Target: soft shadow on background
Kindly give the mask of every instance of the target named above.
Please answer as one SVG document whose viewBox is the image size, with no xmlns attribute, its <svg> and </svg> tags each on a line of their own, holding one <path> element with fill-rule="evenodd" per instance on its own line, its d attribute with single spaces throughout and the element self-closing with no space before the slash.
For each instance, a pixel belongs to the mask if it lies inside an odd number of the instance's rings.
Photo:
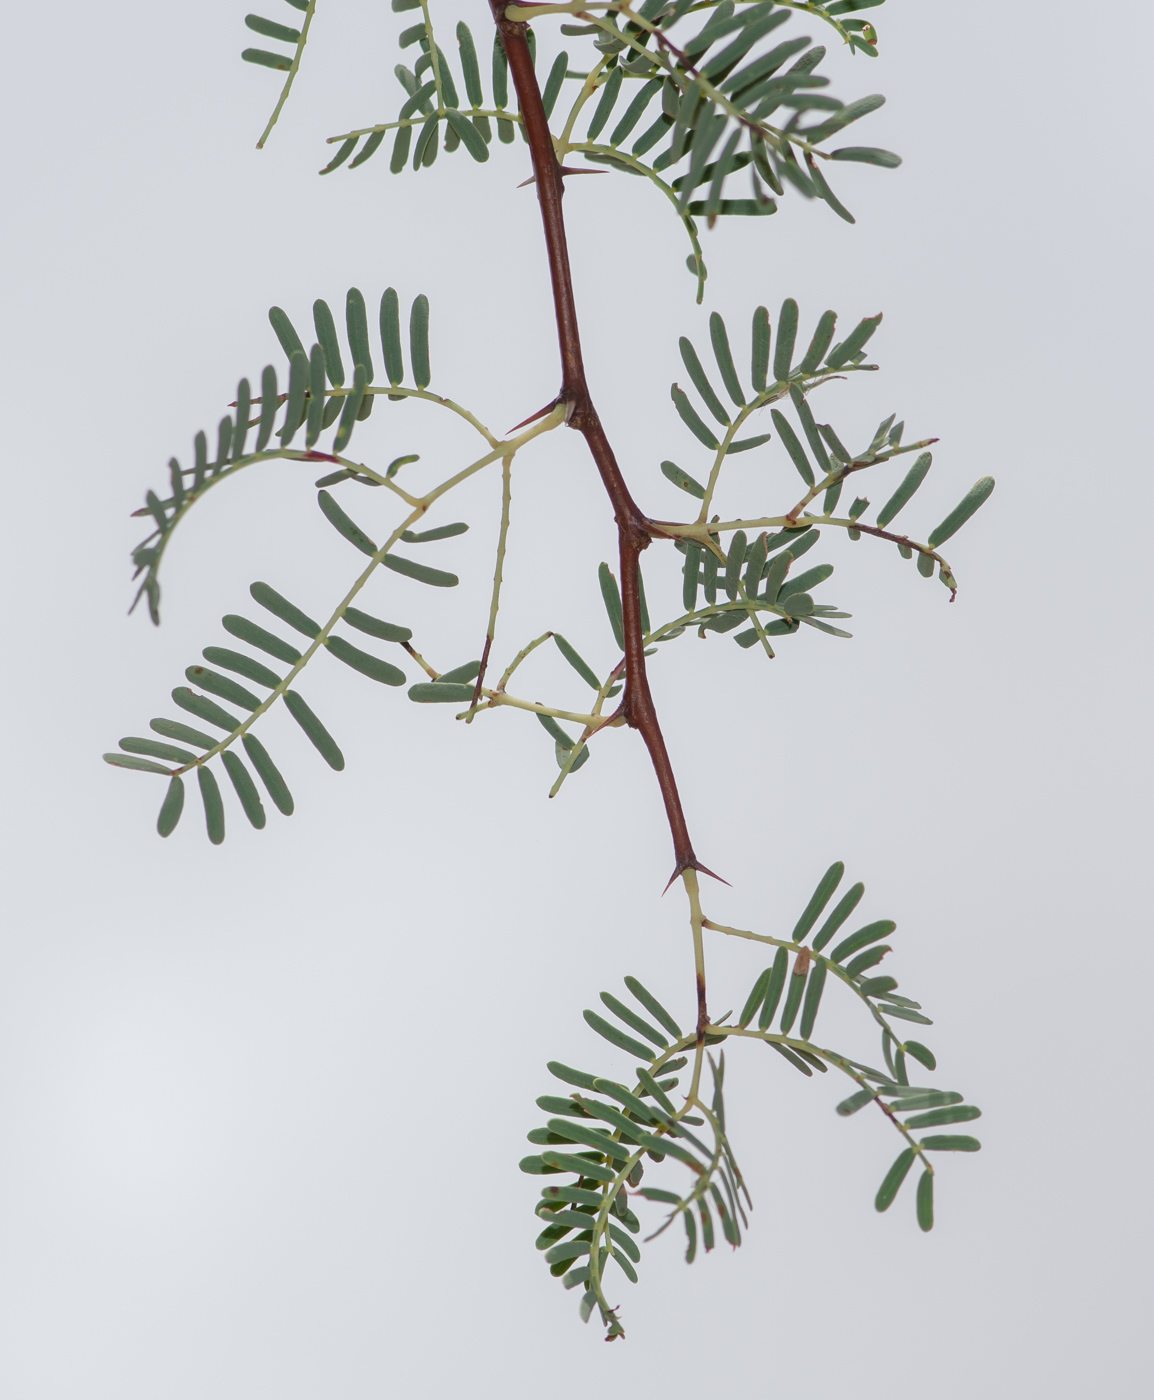
<svg viewBox="0 0 1154 1400">
<path fill-rule="evenodd" d="M 3 91 L 9 159 L 3 229 L 5 440 L 4 926 L 0 972 L 0 1388 L 14 1400 L 159 1400 L 576 1395 L 622 1385 L 680 1399 L 719 1384 L 797 1400 L 873 1400 L 909 1380 L 942 1396 L 1147 1396 L 1150 1195 L 1139 1183 L 1150 1145 L 1142 1062 L 1148 986 L 1148 436 L 1138 417 L 1149 319 L 1146 70 L 1154 22 L 1135 6 L 885 5 L 879 61 L 833 54 L 834 92 L 890 96 L 859 138 L 903 153 L 901 171 L 839 171 L 856 228 L 788 196 L 772 221 L 736 221 L 707 235 L 708 301 L 696 309 L 679 227 L 651 190 L 614 175 L 571 181 L 567 205 L 592 386 L 634 493 L 654 516 L 686 510 L 658 463 L 706 469 L 667 399 L 681 333 L 706 344 L 708 310 L 722 310 L 740 346 L 754 305 L 797 297 L 806 330 L 827 305 L 848 321 L 884 309 L 875 376 L 826 391 L 829 415 L 859 439 L 895 408 L 914 434 L 940 436 L 933 474 L 902 520 L 924 535 L 981 474 L 998 477 L 994 498 L 947 549 L 962 585 L 956 604 L 887 549 L 831 540 L 829 597 L 855 613 L 853 642 L 801 636 L 773 664 L 722 639 L 681 641 L 654 662 L 654 683 L 701 857 L 733 883 L 707 892 L 716 919 L 782 932 L 832 858 L 867 883 L 867 914 L 898 919 L 893 970 L 930 1013 L 942 1078 L 983 1107 L 981 1156 L 942 1161 L 935 1232 L 922 1236 L 907 1198 L 879 1217 L 871 1200 L 894 1149 L 880 1123 L 835 1118 L 839 1086 L 803 1080 L 755 1045 L 730 1054 L 730 1128 L 756 1204 L 746 1245 L 686 1268 L 673 1238 L 651 1246 L 625 1303 L 628 1341 L 606 1348 L 533 1251 L 535 1181 L 516 1172 L 550 1058 L 618 1070 L 579 1013 L 631 972 L 690 1019 L 691 958 L 659 805 L 638 739 L 615 731 L 554 803 L 552 743 L 528 717 L 488 713 L 469 729 L 331 665 L 306 688 L 347 753 L 348 771 L 332 775 L 279 715 L 269 723 L 299 810 L 210 849 L 194 805 L 170 842 L 155 837 L 155 781 L 102 766 L 99 754 L 144 725 L 258 577 L 321 609 L 351 577 L 350 552 L 316 513 L 311 471 L 269 464 L 206 500 L 170 549 L 161 629 L 125 612 L 142 494 L 278 350 L 265 316 L 275 301 L 304 325 L 313 297 L 431 294 L 433 385 L 504 430 L 548 401 L 558 383 L 545 268 L 524 146 L 392 178 L 386 156 L 319 180 L 327 135 L 395 115 L 398 17 L 379 0 L 322 1 L 297 90 L 265 153 L 253 150 L 279 80 L 239 62 L 245 5 L 66 4 L 10 15 Z M 595 567 L 614 550 L 611 515 L 579 439 L 560 431 L 518 461 L 502 649 L 557 626 L 600 665 L 612 660 Z M 459 598 L 396 584 L 389 605 L 446 668 L 476 655 L 487 600 L 498 477 L 491 471 L 450 508 L 474 527 L 433 559 L 462 574 Z M 439 470 L 473 448 L 418 404 L 379 405 L 354 442 L 375 463 L 415 450 Z M 787 497 L 790 469 L 777 444 L 734 460 L 733 509 Z M 744 946 L 711 948 L 714 1010 L 739 1003 L 764 960 Z M 650 599 L 677 606 L 676 567 L 647 558 Z M 570 672 L 545 662 L 530 684 L 578 702 Z M 863 1059 L 877 1052 L 866 1026 L 846 1022 Z M 449 4 L 485 38 L 487 9 Z"/>
</svg>

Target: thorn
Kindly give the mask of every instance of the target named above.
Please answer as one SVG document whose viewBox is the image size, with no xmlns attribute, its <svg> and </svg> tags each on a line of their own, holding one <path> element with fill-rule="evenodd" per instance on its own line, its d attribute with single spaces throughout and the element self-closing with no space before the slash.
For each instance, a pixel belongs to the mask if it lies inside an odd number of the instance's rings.
<svg viewBox="0 0 1154 1400">
<path fill-rule="evenodd" d="M 543 408 L 512 428 L 507 431 L 511 433 L 532 423 L 546 416 L 554 410 L 560 400 L 555 399 Z"/>
<path fill-rule="evenodd" d="M 600 175 L 607 174 L 607 171 L 599 170 L 592 170 L 581 168 L 560 167 L 560 172 L 563 176 L 568 175 Z M 519 184 L 516 188 L 524 188 L 536 182 L 536 176 L 532 174 L 529 178 Z"/>
<path fill-rule="evenodd" d="M 729 882 L 695 860 L 691 859 L 678 863 L 662 893 L 663 896 L 685 870 L 691 868 L 720 882 L 732 888 Z"/>
</svg>

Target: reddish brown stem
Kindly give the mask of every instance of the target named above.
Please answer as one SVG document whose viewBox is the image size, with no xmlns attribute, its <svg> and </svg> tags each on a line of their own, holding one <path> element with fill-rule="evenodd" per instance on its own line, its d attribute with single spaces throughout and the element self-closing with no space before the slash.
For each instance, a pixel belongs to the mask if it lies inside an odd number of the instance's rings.
<svg viewBox="0 0 1154 1400">
<path fill-rule="evenodd" d="M 640 553 L 661 530 L 644 515 L 631 496 L 593 404 L 584 369 L 563 212 L 564 175 L 556 156 L 526 36 L 526 25 L 505 18 L 506 0 L 490 0 L 490 7 L 508 59 L 531 156 L 551 276 L 562 371 L 561 388 L 556 401 L 566 406 L 569 425 L 584 436 L 612 505 L 618 530 L 626 678 L 621 710 L 627 724 L 639 731 L 649 752 L 663 798 L 674 847 L 677 874 L 688 868 L 706 870 L 696 859 L 646 674 L 638 576 Z"/>
</svg>

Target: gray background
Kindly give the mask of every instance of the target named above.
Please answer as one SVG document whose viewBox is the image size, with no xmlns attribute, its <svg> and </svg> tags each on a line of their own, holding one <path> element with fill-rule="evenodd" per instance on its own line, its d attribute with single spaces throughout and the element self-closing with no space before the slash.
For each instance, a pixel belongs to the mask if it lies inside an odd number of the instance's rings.
<svg viewBox="0 0 1154 1400">
<path fill-rule="evenodd" d="M 15 1400 L 578 1395 L 625 1385 L 680 1398 L 717 1384 L 800 1400 L 880 1397 L 912 1383 L 944 1397 L 1148 1395 L 1149 1134 L 1142 1052 L 1150 960 L 1146 889 L 1149 443 L 1137 414 L 1148 325 L 1148 7 L 886 5 L 879 61 L 831 54 L 835 93 L 890 95 L 856 138 L 903 152 L 901 171 L 839 170 L 856 229 L 793 197 L 771 221 L 735 221 L 708 235 L 709 299 L 695 309 L 680 230 L 650 187 L 614 175 L 571 181 L 567 204 L 593 389 L 631 485 L 653 515 L 685 513 L 658 462 L 707 467 L 667 400 L 683 332 L 705 347 L 708 310 L 723 311 L 742 358 L 751 308 L 796 296 L 806 333 L 821 309 L 887 316 L 873 344 L 883 373 L 823 392 L 832 420 L 855 442 L 895 407 L 914 433 L 941 436 L 934 471 L 902 523 L 924 535 L 981 474 L 999 478 L 993 500 L 947 549 L 963 586 L 955 605 L 888 548 L 827 537 L 813 557 L 839 566 L 823 595 L 855 612 L 854 642 L 802 635 L 773 664 L 722 639 L 681 641 L 654 661 L 654 683 L 700 853 L 733 884 L 707 888 L 716 919 L 782 932 L 831 858 L 868 883 L 864 913 L 899 920 L 893 970 L 933 1016 L 941 1079 L 984 1107 L 982 1156 L 942 1160 L 935 1232 L 921 1236 L 908 1192 L 882 1217 L 871 1199 L 895 1148 L 882 1123 L 834 1116 L 840 1085 L 804 1080 L 753 1045 L 730 1054 L 731 1131 L 757 1206 L 746 1245 L 685 1268 L 673 1238 L 649 1247 L 640 1288 L 620 1287 L 629 1340 L 607 1349 L 533 1252 L 535 1182 L 515 1169 L 551 1057 L 622 1073 L 626 1062 L 585 1030 L 579 1011 L 633 972 L 690 1019 L 691 959 L 680 896 L 659 897 L 671 861 L 657 794 L 637 737 L 614 731 L 555 803 L 551 746 L 532 720 L 503 711 L 465 727 L 323 663 L 304 688 L 347 751 L 348 771 L 332 775 L 280 714 L 267 722 L 299 811 L 208 847 L 195 804 L 170 842 L 155 838 L 156 781 L 103 767 L 98 754 L 144 726 L 256 577 L 326 610 L 356 563 L 315 511 L 311 471 L 270 464 L 210 496 L 170 549 L 162 629 L 126 615 L 132 508 L 277 349 L 264 314 L 277 301 L 304 327 L 313 297 L 428 291 L 433 301 L 433 383 L 503 430 L 547 402 L 558 382 L 542 251 L 524 147 L 391 178 L 386 153 L 320 181 L 324 136 L 394 115 L 397 17 L 379 0 L 322 3 L 296 94 L 264 154 L 253 151 L 279 79 L 239 63 L 244 5 L 65 4 L 8 14 L 4 82 L 5 687 L 4 922 L 0 984 L 0 1388 Z M 613 549 L 610 513 L 578 438 L 559 431 L 520 459 L 499 652 L 558 626 L 599 665 L 612 660 L 594 569 Z M 476 655 L 490 578 L 497 476 L 491 469 L 440 517 L 470 519 L 472 533 L 425 556 L 462 573 L 460 597 L 382 583 L 378 610 L 409 623 L 442 668 Z M 473 456 L 468 437 L 419 404 L 380 405 L 354 443 L 370 462 L 420 450 L 431 474 Z M 735 460 L 722 510 L 780 509 L 797 485 L 778 444 Z M 740 1003 L 762 956 L 711 943 L 713 1010 Z M 527 694 L 582 699 L 571 673 L 548 657 L 523 682 Z M 830 1007 L 825 1033 L 874 1060 L 869 1028 Z M 649 559 L 650 601 L 678 606 L 675 568 Z M 384 529 L 387 505 L 356 497 L 368 527 Z M 466 10 L 487 49 L 484 5 Z"/>
</svg>

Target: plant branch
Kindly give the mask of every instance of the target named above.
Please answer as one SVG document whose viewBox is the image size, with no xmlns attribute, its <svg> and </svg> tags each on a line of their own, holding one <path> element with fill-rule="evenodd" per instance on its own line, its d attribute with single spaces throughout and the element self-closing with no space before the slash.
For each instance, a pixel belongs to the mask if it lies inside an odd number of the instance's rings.
<svg viewBox="0 0 1154 1400">
<path fill-rule="evenodd" d="M 618 529 L 626 672 L 621 714 L 630 726 L 639 730 L 649 752 L 663 799 L 674 846 L 675 874 L 702 867 L 695 856 L 671 764 L 646 675 L 639 589 L 639 555 L 653 536 L 663 533 L 643 515 L 631 496 L 596 411 L 585 376 L 562 205 L 564 184 L 526 37 L 526 25 L 506 18 L 507 0 L 489 0 L 494 20 L 504 47 L 518 97 L 524 129 L 529 145 L 550 269 L 562 372 L 562 386 L 555 402 L 565 406 L 568 423 L 585 437 L 612 505 Z"/>
</svg>

